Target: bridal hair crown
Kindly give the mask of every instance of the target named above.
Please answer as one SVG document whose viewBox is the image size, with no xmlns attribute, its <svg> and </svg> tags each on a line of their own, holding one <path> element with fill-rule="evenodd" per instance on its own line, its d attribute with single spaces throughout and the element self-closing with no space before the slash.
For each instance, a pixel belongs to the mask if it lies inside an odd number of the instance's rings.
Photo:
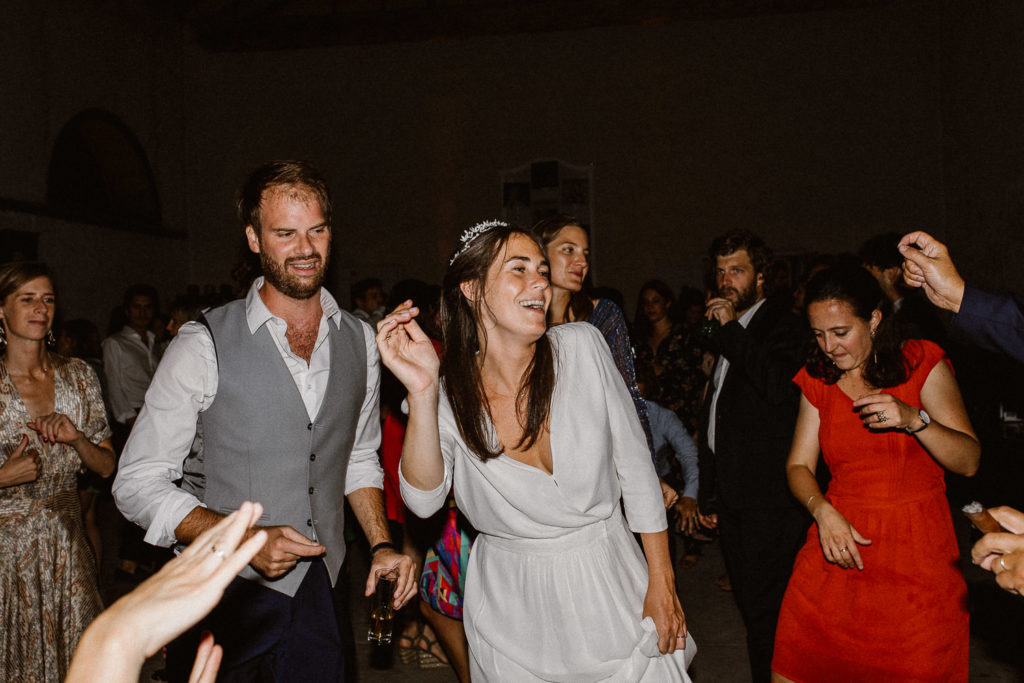
<svg viewBox="0 0 1024 683">
<path fill-rule="evenodd" d="M 460 238 L 461 244 L 450 260 L 449 265 L 451 266 L 457 258 L 464 253 L 478 236 L 496 227 L 503 227 L 507 228 L 508 224 L 499 220 L 490 220 L 481 222 L 466 230 L 462 234 Z"/>
</svg>

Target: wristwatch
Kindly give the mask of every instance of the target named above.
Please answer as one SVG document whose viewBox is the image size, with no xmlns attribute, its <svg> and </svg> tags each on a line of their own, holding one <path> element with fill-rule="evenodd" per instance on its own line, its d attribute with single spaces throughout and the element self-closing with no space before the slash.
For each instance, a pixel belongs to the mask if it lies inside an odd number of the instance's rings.
<svg viewBox="0 0 1024 683">
<path fill-rule="evenodd" d="M 927 412 L 923 409 L 919 409 L 919 416 L 923 423 L 922 426 L 914 430 L 908 429 L 904 430 L 909 434 L 916 434 L 922 431 L 928 427 L 931 423 L 931 419 Z"/>
</svg>

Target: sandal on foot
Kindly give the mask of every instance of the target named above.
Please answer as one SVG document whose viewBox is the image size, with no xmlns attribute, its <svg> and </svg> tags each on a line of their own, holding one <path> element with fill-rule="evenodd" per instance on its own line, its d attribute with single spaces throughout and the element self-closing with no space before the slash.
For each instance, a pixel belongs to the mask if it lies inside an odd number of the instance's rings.
<svg viewBox="0 0 1024 683">
<path fill-rule="evenodd" d="M 429 669 L 448 668 L 449 664 L 440 660 L 434 655 L 428 652 L 419 649 L 418 660 L 419 669 Z"/>
<path fill-rule="evenodd" d="M 438 668 L 450 666 L 442 647 L 437 640 L 426 635 L 426 629 L 424 629 L 416 641 L 419 652 L 418 659 L 420 668 Z"/>
<path fill-rule="evenodd" d="M 416 627 L 411 634 L 402 633 L 397 640 L 397 648 L 399 659 L 405 664 L 418 664 L 419 654 L 422 651 L 416 646 L 416 642 L 423 637 L 423 626 L 421 621 L 415 620 Z"/>
</svg>

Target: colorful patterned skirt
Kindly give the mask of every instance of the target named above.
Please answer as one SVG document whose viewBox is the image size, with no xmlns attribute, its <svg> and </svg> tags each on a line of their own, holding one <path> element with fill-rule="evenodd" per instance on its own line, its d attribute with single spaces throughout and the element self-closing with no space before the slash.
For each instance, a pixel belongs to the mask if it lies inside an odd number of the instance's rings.
<svg viewBox="0 0 1024 683">
<path fill-rule="evenodd" d="M 436 611 L 450 618 L 462 620 L 463 598 L 465 583 L 465 571 L 468 565 L 474 531 L 455 506 L 454 499 L 449 499 L 448 518 L 444 525 L 440 539 L 429 549 L 426 555 L 420 582 L 420 597 Z"/>
</svg>

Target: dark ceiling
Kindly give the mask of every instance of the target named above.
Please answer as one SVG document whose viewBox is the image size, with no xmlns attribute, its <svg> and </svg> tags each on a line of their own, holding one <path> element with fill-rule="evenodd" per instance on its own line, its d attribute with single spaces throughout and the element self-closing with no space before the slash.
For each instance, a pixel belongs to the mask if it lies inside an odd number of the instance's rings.
<svg viewBox="0 0 1024 683">
<path fill-rule="evenodd" d="M 476 36 L 561 31 L 604 26 L 737 18 L 758 15 L 832 10 L 893 4 L 897 0 L 685 0 L 674 2 L 661 0 L 229 0 L 173 0 L 176 17 L 194 30 L 199 43 L 212 51 L 265 51 L 332 46 L 457 39 Z"/>
</svg>

